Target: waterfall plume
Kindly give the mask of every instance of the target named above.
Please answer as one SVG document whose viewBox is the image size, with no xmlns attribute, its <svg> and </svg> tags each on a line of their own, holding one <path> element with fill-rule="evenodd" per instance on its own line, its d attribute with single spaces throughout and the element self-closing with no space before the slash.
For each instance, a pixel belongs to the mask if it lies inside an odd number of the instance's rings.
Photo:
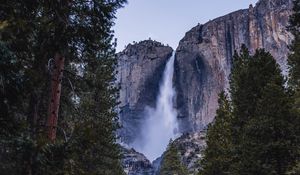
<svg viewBox="0 0 300 175">
<path fill-rule="evenodd" d="M 173 102 L 176 95 L 175 90 L 173 86 L 174 62 L 175 58 L 175 51 L 172 55 L 166 65 L 160 85 L 159 89 L 159 93 L 156 102 L 155 108 L 147 107 L 145 109 L 145 119 L 140 136 L 136 139 L 132 146 L 138 151 L 144 154 L 148 159 L 152 161 L 162 155 L 166 148 L 168 144 L 170 139 L 174 139 L 176 137 L 176 133 L 178 129 L 177 117 L 177 113 L 173 106 Z"/>
</svg>

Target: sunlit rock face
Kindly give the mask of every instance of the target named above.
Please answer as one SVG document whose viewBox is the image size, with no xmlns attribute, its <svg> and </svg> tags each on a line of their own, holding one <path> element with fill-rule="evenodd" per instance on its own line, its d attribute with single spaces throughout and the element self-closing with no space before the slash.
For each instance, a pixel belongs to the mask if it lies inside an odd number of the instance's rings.
<svg viewBox="0 0 300 175">
<path fill-rule="evenodd" d="M 288 52 L 288 46 L 292 39 L 292 35 L 287 32 L 288 20 L 292 7 L 292 0 L 260 0 L 254 8 L 251 4 L 249 9 L 241 10 L 232 13 L 208 22 L 203 25 L 198 25 L 187 32 L 185 36 L 180 42 L 176 51 L 175 70 L 175 77 L 177 97 L 177 108 L 182 132 L 202 129 L 204 127 L 214 119 L 217 106 L 218 93 L 222 90 L 228 89 L 228 77 L 230 72 L 234 50 L 238 50 L 242 44 L 246 45 L 252 53 L 258 48 L 264 48 L 272 54 L 280 65 L 284 74 L 288 70 L 286 65 Z"/>
<path fill-rule="evenodd" d="M 126 174 L 129 175 L 153 175 L 155 172 L 155 170 L 150 161 L 142 154 L 137 152 L 133 149 L 128 149 L 123 147 L 121 150 L 123 155 L 122 164 L 123 167 Z"/>
<path fill-rule="evenodd" d="M 162 78 L 166 63 L 171 56 L 173 50 L 170 46 L 165 46 L 158 42 L 150 40 L 146 40 L 138 43 L 128 45 L 125 49 L 117 55 L 118 59 L 118 69 L 117 80 L 120 84 L 121 88 L 119 102 L 120 100 L 120 119 L 122 127 L 120 131 L 121 141 L 128 144 L 133 142 L 141 132 L 141 127 L 145 121 L 145 108 L 146 106 L 155 108 L 156 101 L 159 91 L 159 84 Z"/>
</svg>

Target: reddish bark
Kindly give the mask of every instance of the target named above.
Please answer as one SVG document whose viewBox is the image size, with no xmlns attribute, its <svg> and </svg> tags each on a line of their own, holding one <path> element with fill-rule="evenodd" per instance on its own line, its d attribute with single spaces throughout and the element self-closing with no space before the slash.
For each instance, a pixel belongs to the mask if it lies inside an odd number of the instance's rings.
<svg viewBox="0 0 300 175">
<path fill-rule="evenodd" d="M 48 130 L 47 135 L 48 133 L 48 138 L 52 141 L 54 141 L 56 138 L 57 123 L 58 117 L 59 108 L 60 104 L 61 88 L 61 83 L 63 75 L 64 63 L 65 58 L 60 55 L 61 54 L 56 53 L 54 60 L 54 69 L 51 78 L 51 88 L 50 101 L 48 111 L 48 117 L 47 124 Z"/>
</svg>

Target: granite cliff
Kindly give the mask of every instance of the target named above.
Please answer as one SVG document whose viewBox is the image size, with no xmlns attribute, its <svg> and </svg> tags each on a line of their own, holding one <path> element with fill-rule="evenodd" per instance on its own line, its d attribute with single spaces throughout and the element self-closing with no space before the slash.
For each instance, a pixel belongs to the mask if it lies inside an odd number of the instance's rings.
<svg viewBox="0 0 300 175">
<path fill-rule="evenodd" d="M 155 174 L 155 169 L 153 165 L 151 163 L 143 154 L 139 153 L 133 149 L 124 148 L 124 146 L 121 150 L 123 155 L 122 161 L 122 165 L 124 168 L 125 173 L 129 175 L 151 175 Z"/>
<path fill-rule="evenodd" d="M 288 20 L 292 7 L 292 0 L 260 0 L 254 8 L 251 4 L 249 9 L 240 10 L 208 22 L 203 25 L 198 25 L 186 33 L 185 37 L 181 40 L 176 51 L 175 76 L 175 81 L 177 93 L 177 107 L 181 124 L 181 128 L 182 132 L 194 130 L 200 130 L 214 119 L 217 103 L 218 93 L 222 90 L 226 90 L 228 86 L 228 79 L 231 68 L 234 50 L 238 50 L 242 44 L 246 45 L 252 53 L 258 48 L 264 48 L 271 53 L 280 65 L 285 74 L 287 69 L 286 63 L 288 52 L 287 46 L 290 44 L 292 38 L 291 34 L 287 32 Z"/>
<path fill-rule="evenodd" d="M 118 53 L 118 69 L 117 80 L 120 84 L 121 87 L 120 92 L 120 117 L 122 128 L 120 132 L 122 142 L 131 143 L 140 131 L 141 124 L 144 122 L 144 117 L 143 113 L 146 106 L 154 107 L 159 88 L 159 84 L 168 58 L 172 55 L 173 49 L 158 42 L 150 40 L 142 41 L 141 42 L 128 45 L 124 51 Z"/>
</svg>

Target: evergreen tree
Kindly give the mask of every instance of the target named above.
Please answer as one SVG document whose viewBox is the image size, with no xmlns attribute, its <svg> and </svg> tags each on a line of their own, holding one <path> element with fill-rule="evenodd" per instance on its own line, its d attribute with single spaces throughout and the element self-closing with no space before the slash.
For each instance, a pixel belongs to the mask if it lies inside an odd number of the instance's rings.
<svg viewBox="0 0 300 175">
<path fill-rule="evenodd" d="M 300 1 L 298 0 L 294 0 L 293 2 L 294 6 L 293 9 L 293 13 L 290 18 L 290 25 L 288 28 L 290 32 L 294 35 L 294 39 L 291 45 L 290 46 L 290 50 L 291 52 L 288 58 L 288 63 L 290 68 L 289 71 L 289 85 L 295 90 L 299 91 L 300 85 L 300 28 L 299 30 L 300 24 Z"/>
<path fill-rule="evenodd" d="M 62 1 L 54 0 L 31 1 L 6 0 L 0 3 L 0 85 L 1 111 L 0 126 L 1 130 L 0 137 L 0 171 L 5 174 L 123 174 L 119 161 L 120 156 L 114 132 L 117 127 L 117 119 L 115 111 L 117 94 L 117 88 L 112 85 L 114 79 L 116 62 L 112 31 L 111 29 L 115 15 L 116 10 L 121 7 L 125 0 L 102 1 Z"/>
<path fill-rule="evenodd" d="M 231 122 L 232 120 L 231 107 L 230 103 L 227 98 L 225 92 L 221 92 L 219 96 L 219 107 L 216 113 L 215 119 L 213 123 L 209 125 L 206 138 L 207 144 L 207 148 L 204 153 L 204 157 L 201 161 L 202 168 L 199 174 L 204 175 L 214 175 L 218 174 L 219 175 L 228 174 L 231 161 L 231 155 L 232 157 L 231 151 L 232 145 L 231 140 L 232 142 L 231 133 Z"/>
<path fill-rule="evenodd" d="M 294 134 L 298 137 L 300 137 L 300 28 L 299 30 L 300 22 L 300 1 L 298 0 L 294 0 L 293 3 L 293 12 L 291 16 L 290 17 L 290 25 L 288 28 L 290 32 L 294 35 L 294 40 L 293 40 L 291 45 L 290 46 L 290 53 L 288 59 L 289 71 L 288 84 L 291 91 L 291 95 L 293 102 L 292 111 L 297 118 L 297 119 L 294 123 L 295 127 L 295 131 L 298 131 Z M 300 172 L 300 162 L 300 158 L 298 155 L 297 159 L 298 163 L 296 165 L 292 166 L 290 172 L 289 170 L 288 174 L 299 174 Z M 298 150 L 300 153 L 300 148 L 298 143 Z M 299 138 L 296 140 L 300 140 Z"/>
<path fill-rule="evenodd" d="M 244 174 L 279 174 L 294 173 L 298 171 L 297 160 L 299 160 L 299 140 L 298 127 L 299 119 L 292 110 L 293 102 L 285 88 L 284 83 L 284 79 L 281 73 L 279 66 L 271 55 L 262 49 L 257 50 L 252 57 L 244 45 L 239 54 L 235 52 L 233 68 L 230 79 L 231 104 L 227 101 L 223 94 L 220 95 L 219 107 L 215 121 L 208 129 L 207 142 L 204 159 L 202 160 L 203 168 L 199 174 L 231 174 L 235 175 Z"/>
<path fill-rule="evenodd" d="M 291 53 L 290 53 L 288 58 L 289 72 L 289 86 L 292 91 L 294 100 L 294 105 L 293 109 L 298 113 L 298 116 L 300 116 L 300 28 L 299 30 L 300 22 L 300 1 L 298 0 L 294 0 L 293 2 L 294 6 L 293 9 L 293 13 L 290 17 L 290 26 L 288 27 L 289 31 L 293 34 L 294 38 L 291 45 L 290 44 L 290 49 Z"/>
<path fill-rule="evenodd" d="M 248 86 L 245 78 L 247 75 L 247 69 L 246 69 L 250 61 L 251 57 L 249 51 L 245 45 L 241 45 L 241 49 L 239 54 L 236 50 L 233 57 L 233 64 L 230 76 L 230 86 L 229 91 L 231 95 L 232 105 L 232 109 L 233 117 L 231 122 L 232 122 L 232 130 L 233 137 L 232 135 L 233 142 L 237 144 L 241 128 L 245 121 L 247 121 L 247 115 L 244 115 L 244 112 L 247 113 L 246 111 L 250 111 L 253 109 L 247 109 L 253 107 L 254 106 L 250 106 L 246 105 L 251 102 L 251 98 L 248 97 L 252 95 L 253 94 L 249 94 L 247 91 Z M 240 117 L 235 117 L 238 116 Z"/>
<path fill-rule="evenodd" d="M 0 80 L 0 116 L 1 118 L 0 123 L 1 127 L 0 132 L 0 171 L 5 174 L 14 174 L 14 167 L 22 165 L 20 154 L 18 154 L 19 145 L 18 138 L 21 138 L 20 132 L 24 131 L 24 128 L 18 126 L 22 126 L 22 121 L 18 120 L 17 117 L 21 113 L 20 111 L 24 112 L 22 106 L 22 88 L 23 78 L 20 67 L 14 54 L 7 48 L 3 42 L 0 42 L 0 71 L 1 75 Z M 18 172 L 20 175 L 21 173 L 19 170 Z M 23 139 L 20 140 L 23 141 Z"/>
<path fill-rule="evenodd" d="M 296 133 L 294 127 L 295 117 L 290 113 L 291 106 L 291 102 L 287 94 L 284 89 L 283 77 L 279 74 L 279 67 L 272 78 L 270 76 L 270 81 L 263 89 L 262 95 L 257 104 L 255 114 L 247 123 L 244 130 L 244 139 L 242 144 L 243 148 L 244 162 L 244 166 L 249 174 L 283 174 L 288 170 L 289 166 L 294 164 L 297 156 L 296 141 Z"/>
<path fill-rule="evenodd" d="M 231 168 L 231 174 L 281 174 L 285 173 L 289 166 L 295 163 L 297 152 L 295 148 L 297 141 L 294 122 L 297 121 L 290 111 L 291 106 L 291 102 L 284 88 L 284 81 L 279 67 L 271 55 L 263 50 L 257 50 L 253 57 L 249 57 L 244 65 L 239 72 L 233 71 L 234 75 L 231 80 L 230 89 L 232 93 L 233 115 L 232 126 L 234 138 L 233 141 L 233 155 L 234 159 Z"/>
<path fill-rule="evenodd" d="M 168 148 L 163 157 L 163 159 L 161 164 L 160 173 L 158 174 L 163 175 L 187 175 L 188 173 L 188 171 L 186 167 L 181 163 L 180 158 L 178 154 L 178 151 L 176 147 L 173 143 L 171 143 L 172 141 L 169 142 Z"/>
</svg>

